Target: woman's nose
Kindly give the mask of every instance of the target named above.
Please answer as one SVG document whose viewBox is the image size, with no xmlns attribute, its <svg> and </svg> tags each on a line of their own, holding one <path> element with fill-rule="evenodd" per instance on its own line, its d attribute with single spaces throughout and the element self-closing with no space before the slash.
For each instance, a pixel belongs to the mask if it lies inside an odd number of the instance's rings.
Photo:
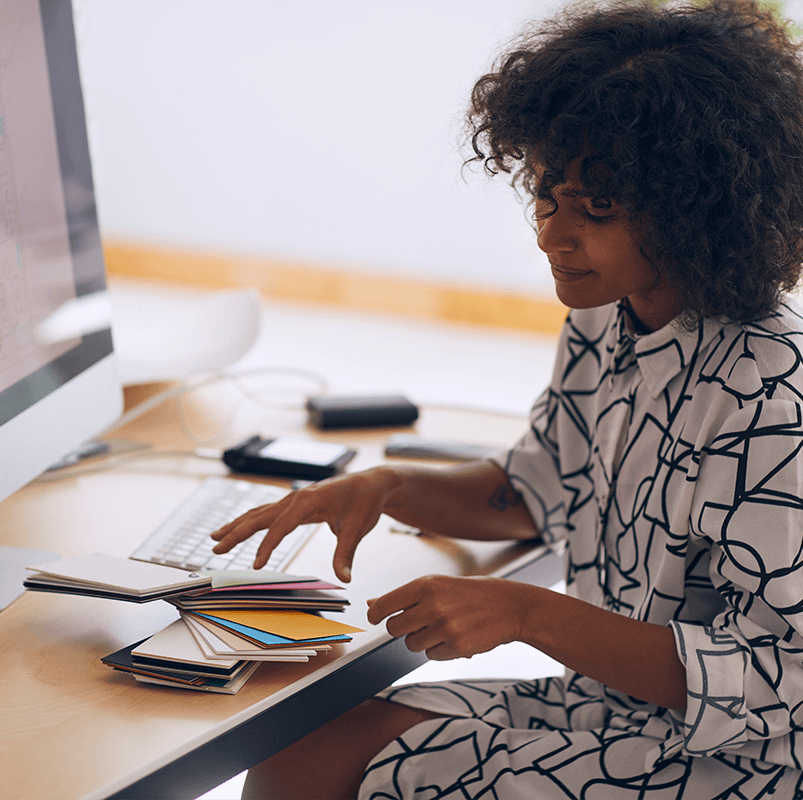
<svg viewBox="0 0 803 800">
<path fill-rule="evenodd" d="M 537 235 L 537 244 L 542 251 L 547 254 L 558 252 L 568 252 L 576 248 L 577 227 L 569 217 L 565 210 L 558 208 L 550 216 L 543 218 L 536 223 Z"/>
</svg>

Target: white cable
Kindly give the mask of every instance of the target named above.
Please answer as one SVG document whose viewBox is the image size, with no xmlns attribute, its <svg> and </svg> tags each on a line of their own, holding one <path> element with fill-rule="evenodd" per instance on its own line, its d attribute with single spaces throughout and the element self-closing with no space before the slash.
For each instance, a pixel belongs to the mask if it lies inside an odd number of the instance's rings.
<svg viewBox="0 0 803 800">
<path fill-rule="evenodd" d="M 48 472 L 38 478 L 38 482 L 51 482 L 103 471 L 140 458 L 177 457 L 194 457 L 220 460 L 223 451 L 208 447 L 223 436 L 230 425 L 237 407 L 232 405 L 227 419 L 216 434 L 203 440 L 191 430 L 184 406 L 184 399 L 188 394 L 211 384 L 228 381 L 240 392 L 244 400 L 267 408 L 294 409 L 303 408 L 303 403 L 288 404 L 265 398 L 245 384 L 245 378 L 281 374 L 298 376 L 315 384 L 315 394 L 326 394 L 328 390 L 327 381 L 315 372 L 293 367 L 267 367 L 247 370 L 240 372 L 219 372 L 189 376 L 176 385 L 155 395 L 128 411 L 98 436 L 103 436 L 133 421 L 171 398 L 176 398 L 176 408 L 179 426 L 187 439 L 195 445 L 196 449 L 191 451 L 169 450 L 154 450 L 145 444 L 142 450 L 116 455 L 110 454 L 105 457 L 95 457 L 90 464 L 65 468 L 52 472 Z M 431 403 L 421 403 L 420 407 L 426 409 L 480 413 L 516 419 L 526 419 L 527 414 L 466 405 Z M 288 387 L 285 391 L 299 391 Z"/>
<path fill-rule="evenodd" d="M 289 374 L 299 376 L 316 384 L 315 393 L 324 394 L 328 388 L 326 381 L 317 374 L 303 369 L 288 367 L 276 367 L 274 368 L 261 368 L 235 373 L 219 373 L 219 380 L 228 381 L 242 394 L 244 400 L 267 409 L 301 409 L 305 406 L 299 402 L 291 404 L 262 397 L 245 383 L 244 378 L 269 374 Z M 224 443 L 226 435 L 233 422 L 238 406 L 233 403 L 229 409 L 228 416 L 216 433 L 204 438 L 197 436 L 190 426 L 184 406 L 184 400 L 189 392 L 184 392 L 176 397 L 176 409 L 178 424 L 185 437 L 195 445 L 201 447 Z M 289 388 L 285 390 L 299 394 L 298 388 Z M 276 391 L 278 387 L 271 387 L 271 391 Z"/>
<path fill-rule="evenodd" d="M 150 449 L 151 445 L 145 445 L 133 452 L 115 455 L 111 453 L 103 457 L 95 457 L 90 464 L 59 469 L 45 473 L 38 478 L 38 482 L 53 482 L 110 469 L 137 458 L 168 456 L 192 456 L 221 460 L 222 450 L 210 450 L 208 446 L 221 437 L 232 420 L 235 408 L 231 409 L 228 419 L 219 432 L 205 440 L 199 439 L 191 429 L 187 420 L 182 398 L 191 392 L 217 382 L 230 381 L 240 392 L 245 400 L 270 408 L 278 405 L 264 398 L 245 384 L 244 378 L 280 374 L 299 376 L 315 384 L 315 393 L 324 394 L 328 391 L 327 381 L 315 372 L 293 367 L 267 367 L 247 370 L 240 372 L 220 372 L 194 375 L 184 379 L 179 384 L 161 392 L 134 407 L 99 434 L 98 438 L 106 435 L 138 418 L 171 398 L 175 398 L 179 425 L 183 433 L 198 448 L 193 451 L 163 451 Z M 301 402 L 291 406 L 284 402 L 279 408 L 302 408 Z M 299 389 L 294 391 L 307 395 Z"/>
<path fill-rule="evenodd" d="M 242 380 L 244 377 L 274 374 L 288 374 L 295 375 L 308 379 L 317 385 L 317 393 L 325 394 L 328 389 L 328 385 L 325 379 L 313 372 L 301 369 L 289 367 L 277 367 L 273 368 L 258 368 L 236 373 L 219 372 L 203 375 L 197 375 L 184 379 L 176 386 L 163 391 L 136 406 L 124 414 L 115 422 L 104 430 L 99 436 L 105 435 L 133 421 L 162 403 L 172 398 L 180 398 L 189 392 L 217 382 L 230 381 L 248 398 L 255 402 L 256 393 L 251 392 L 250 399 Z M 189 435 L 190 440 L 195 441 L 194 435 Z"/>
</svg>

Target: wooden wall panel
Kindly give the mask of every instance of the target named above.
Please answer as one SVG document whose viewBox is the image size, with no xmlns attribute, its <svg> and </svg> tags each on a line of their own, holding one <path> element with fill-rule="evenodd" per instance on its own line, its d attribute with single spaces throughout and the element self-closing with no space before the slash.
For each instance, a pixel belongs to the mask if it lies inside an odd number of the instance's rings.
<svg viewBox="0 0 803 800">
<path fill-rule="evenodd" d="M 372 275 L 355 271 L 331 269 L 275 260 L 221 255 L 128 242 L 106 241 L 104 247 L 108 272 L 114 276 L 218 288 L 251 287 L 258 289 L 265 297 L 412 316 L 537 333 L 557 334 L 568 310 L 553 297 L 520 295 L 398 277 Z"/>
</svg>

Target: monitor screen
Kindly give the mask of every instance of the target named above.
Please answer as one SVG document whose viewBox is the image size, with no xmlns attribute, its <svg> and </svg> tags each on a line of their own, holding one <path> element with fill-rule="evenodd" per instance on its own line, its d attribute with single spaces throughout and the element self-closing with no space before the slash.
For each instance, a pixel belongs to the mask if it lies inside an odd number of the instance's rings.
<svg viewBox="0 0 803 800">
<path fill-rule="evenodd" d="M 64 455 L 111 424 L 121 412 L 121 392 L 114 362 L 111 332 L 108 327 L 86 333 L 76 332 L 57 341 L 43 339 L 38 333 L 41 323 L 67 304 L 105 292 L 105 271 L 97 218 L 70 0 L 0 0 L 0 249 L 0 453 L 0 500 L 8 496 Z"/>
</svg>

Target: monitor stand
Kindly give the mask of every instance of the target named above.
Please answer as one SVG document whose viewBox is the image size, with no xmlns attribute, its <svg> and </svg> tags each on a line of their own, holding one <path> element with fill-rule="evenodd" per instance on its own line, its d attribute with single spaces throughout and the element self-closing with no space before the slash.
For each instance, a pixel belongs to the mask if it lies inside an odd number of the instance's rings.
<svg viewBox="0 0 803 800">
<path fill-rule="evenodd" d="M 25 591 L 22 582 L 27 573 L 27 567 L 61 559 L 59 554 L 52 552 L 18 547 L 0 546 L 0 610 L 4 609 Z"/>
</svg>

